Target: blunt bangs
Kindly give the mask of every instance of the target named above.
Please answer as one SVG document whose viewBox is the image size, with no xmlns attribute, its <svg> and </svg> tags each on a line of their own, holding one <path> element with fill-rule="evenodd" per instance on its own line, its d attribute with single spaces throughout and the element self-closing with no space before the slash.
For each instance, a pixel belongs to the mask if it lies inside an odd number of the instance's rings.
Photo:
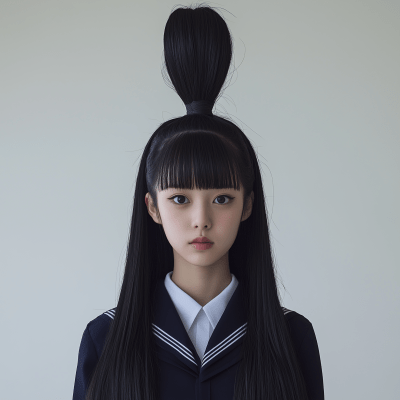
<svg viewBox="0 0 400 400">
<path fill-rule="evenodd" d="M 223 189 L 232 188 L 240 191 L 240 186 L 243 181 L 240 171 L 244 169 L 239 160 L 241 159 L 238 151 L 232 144 L 221 135 L 214 132 L 206 131 L 196 131 L 194 132 L 186 132 L 174 136 L 166 143 L 162 149 L 159 160 L 160 160 L 157 170 L 156 187 L 161 191 L 168 188 L 189 189 Z"/>
</svg>

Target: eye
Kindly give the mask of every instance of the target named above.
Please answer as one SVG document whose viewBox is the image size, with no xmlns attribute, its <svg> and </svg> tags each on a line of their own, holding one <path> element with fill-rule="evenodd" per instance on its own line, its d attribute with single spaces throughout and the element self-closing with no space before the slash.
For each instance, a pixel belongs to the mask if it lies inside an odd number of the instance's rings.
<svg viewBox="0 0 400 400">
<path fill-rule="evenodd" d="M 181 195 L 175 195 L 168 199 L 170 200 L 174 203 L 179 205 L 188 204 L 186 203 L 180 203 L 179 201 L 177 202 L 174 201 L 175 198 L 183 198 L 188 199 L 185 196 Z M 232 200 L 235 198 L 227 195 L 220 195 L 215 198 L 218 199 L 226 197 L 230 200 Z M 220 203 L 216 203 L 222 205 L 228 204 L 231 202 L 229 201 L 230 202 Z"/>
</svg>

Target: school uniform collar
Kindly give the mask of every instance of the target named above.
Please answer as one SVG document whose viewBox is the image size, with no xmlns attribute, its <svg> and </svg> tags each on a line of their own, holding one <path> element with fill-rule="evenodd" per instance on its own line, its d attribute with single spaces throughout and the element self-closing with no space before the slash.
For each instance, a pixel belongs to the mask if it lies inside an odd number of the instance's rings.
<svg viewBox="0 0 400 400">
<path fill-rule="evenodd" d="M 204 311 L 213 329 L 214 330 L 238 285 L 238 279 L 231 273 L 231 282 L 222 292 L 202 307 L 197 302 L 174 283 L 171 278 L 172 272 L 167 273 L 164 280 L 164 284 L 179 315 L 187 332 L 190 330 L 198 314 L 203 307 Z"/>
<path fill-rule="evenodd" d="M 247 316 L 244 309 L 243 292 L 242 285 L 232 277 L 232 281 L 225 290 L 228 289 L 221 299 L 227 300 L 226 308 L 218 320 L 218 312 L 213 310 L 214 306 L 210 305 L 207 310 L 211 320 L 216 323 L 202 359 L 200 359 L 165 285 L 165 278 L 161 278 L 156 282 L 153 302 L 153 332 L 157 346 L 157 355 L 166 362 L 187 370 L 191 374 L 203 381 L 224 370 L 236 363 L 242 358 L 241 351 L 243 339 L 247 329 Z M 183 311 L 185 324 L 193 324 L 190 308 Z M 201 306 L 196 302 L 192 306 L 200 310 Z M 231 290 L 233 293 L 228 300 Z M 218 299 L 214 304 L 219 304 Z M 232 290 L 235 285 L 236 289 Z"/>
</svg>

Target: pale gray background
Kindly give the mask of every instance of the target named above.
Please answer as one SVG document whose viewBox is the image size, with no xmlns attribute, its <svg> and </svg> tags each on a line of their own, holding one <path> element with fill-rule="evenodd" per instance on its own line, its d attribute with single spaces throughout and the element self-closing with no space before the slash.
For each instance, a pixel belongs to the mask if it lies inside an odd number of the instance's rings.
<svg viewBox="0 0 400 400">
<path fill-rule="evenodd" d="M 274 249 L 285 306 L 307 317 L 313 324 L 319 344 L 327 399 L 399 400 L 399 300 L 400 146 L 399 95 L 400 5 L 399 1 L 238 1 L 208 2 L 221 8 L 233 35 L 236 72 L 214 112 L 228 115 L 244 130 L 257 150 L 263 172 Z M 160 123 L 186 113 L 182 101 L 164 82 L 161 73 L 163 30 L 175 1 L 32 1 L 0 0 L 0 137 L 1 342 L 0 398 L 10 400 L 71 400 L 81 337 L 87 323 L 106 310 L 115 307 L 123 271 L 137 168 L 144 146 Z"/>
</svg>

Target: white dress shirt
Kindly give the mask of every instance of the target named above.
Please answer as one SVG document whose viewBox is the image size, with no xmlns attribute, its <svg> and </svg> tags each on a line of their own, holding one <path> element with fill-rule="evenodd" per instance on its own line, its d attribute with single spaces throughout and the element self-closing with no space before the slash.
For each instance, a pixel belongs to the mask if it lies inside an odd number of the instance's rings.
<svg viewBox="0 0 400 400">
<path fill-rule="evenodd" d="M 166 274 L 164 282 L 165 286 L 188 334 L 201 360 L 202 359 L 209 340 L 229 301 L 236 289 L 239 283 L 235 276 L 231 274 L 232 279 L 229 285 L 218 295 L 210 301 L 203 307 L 174 283 L 171 278 L 173 271 Z"/>
</svg>

